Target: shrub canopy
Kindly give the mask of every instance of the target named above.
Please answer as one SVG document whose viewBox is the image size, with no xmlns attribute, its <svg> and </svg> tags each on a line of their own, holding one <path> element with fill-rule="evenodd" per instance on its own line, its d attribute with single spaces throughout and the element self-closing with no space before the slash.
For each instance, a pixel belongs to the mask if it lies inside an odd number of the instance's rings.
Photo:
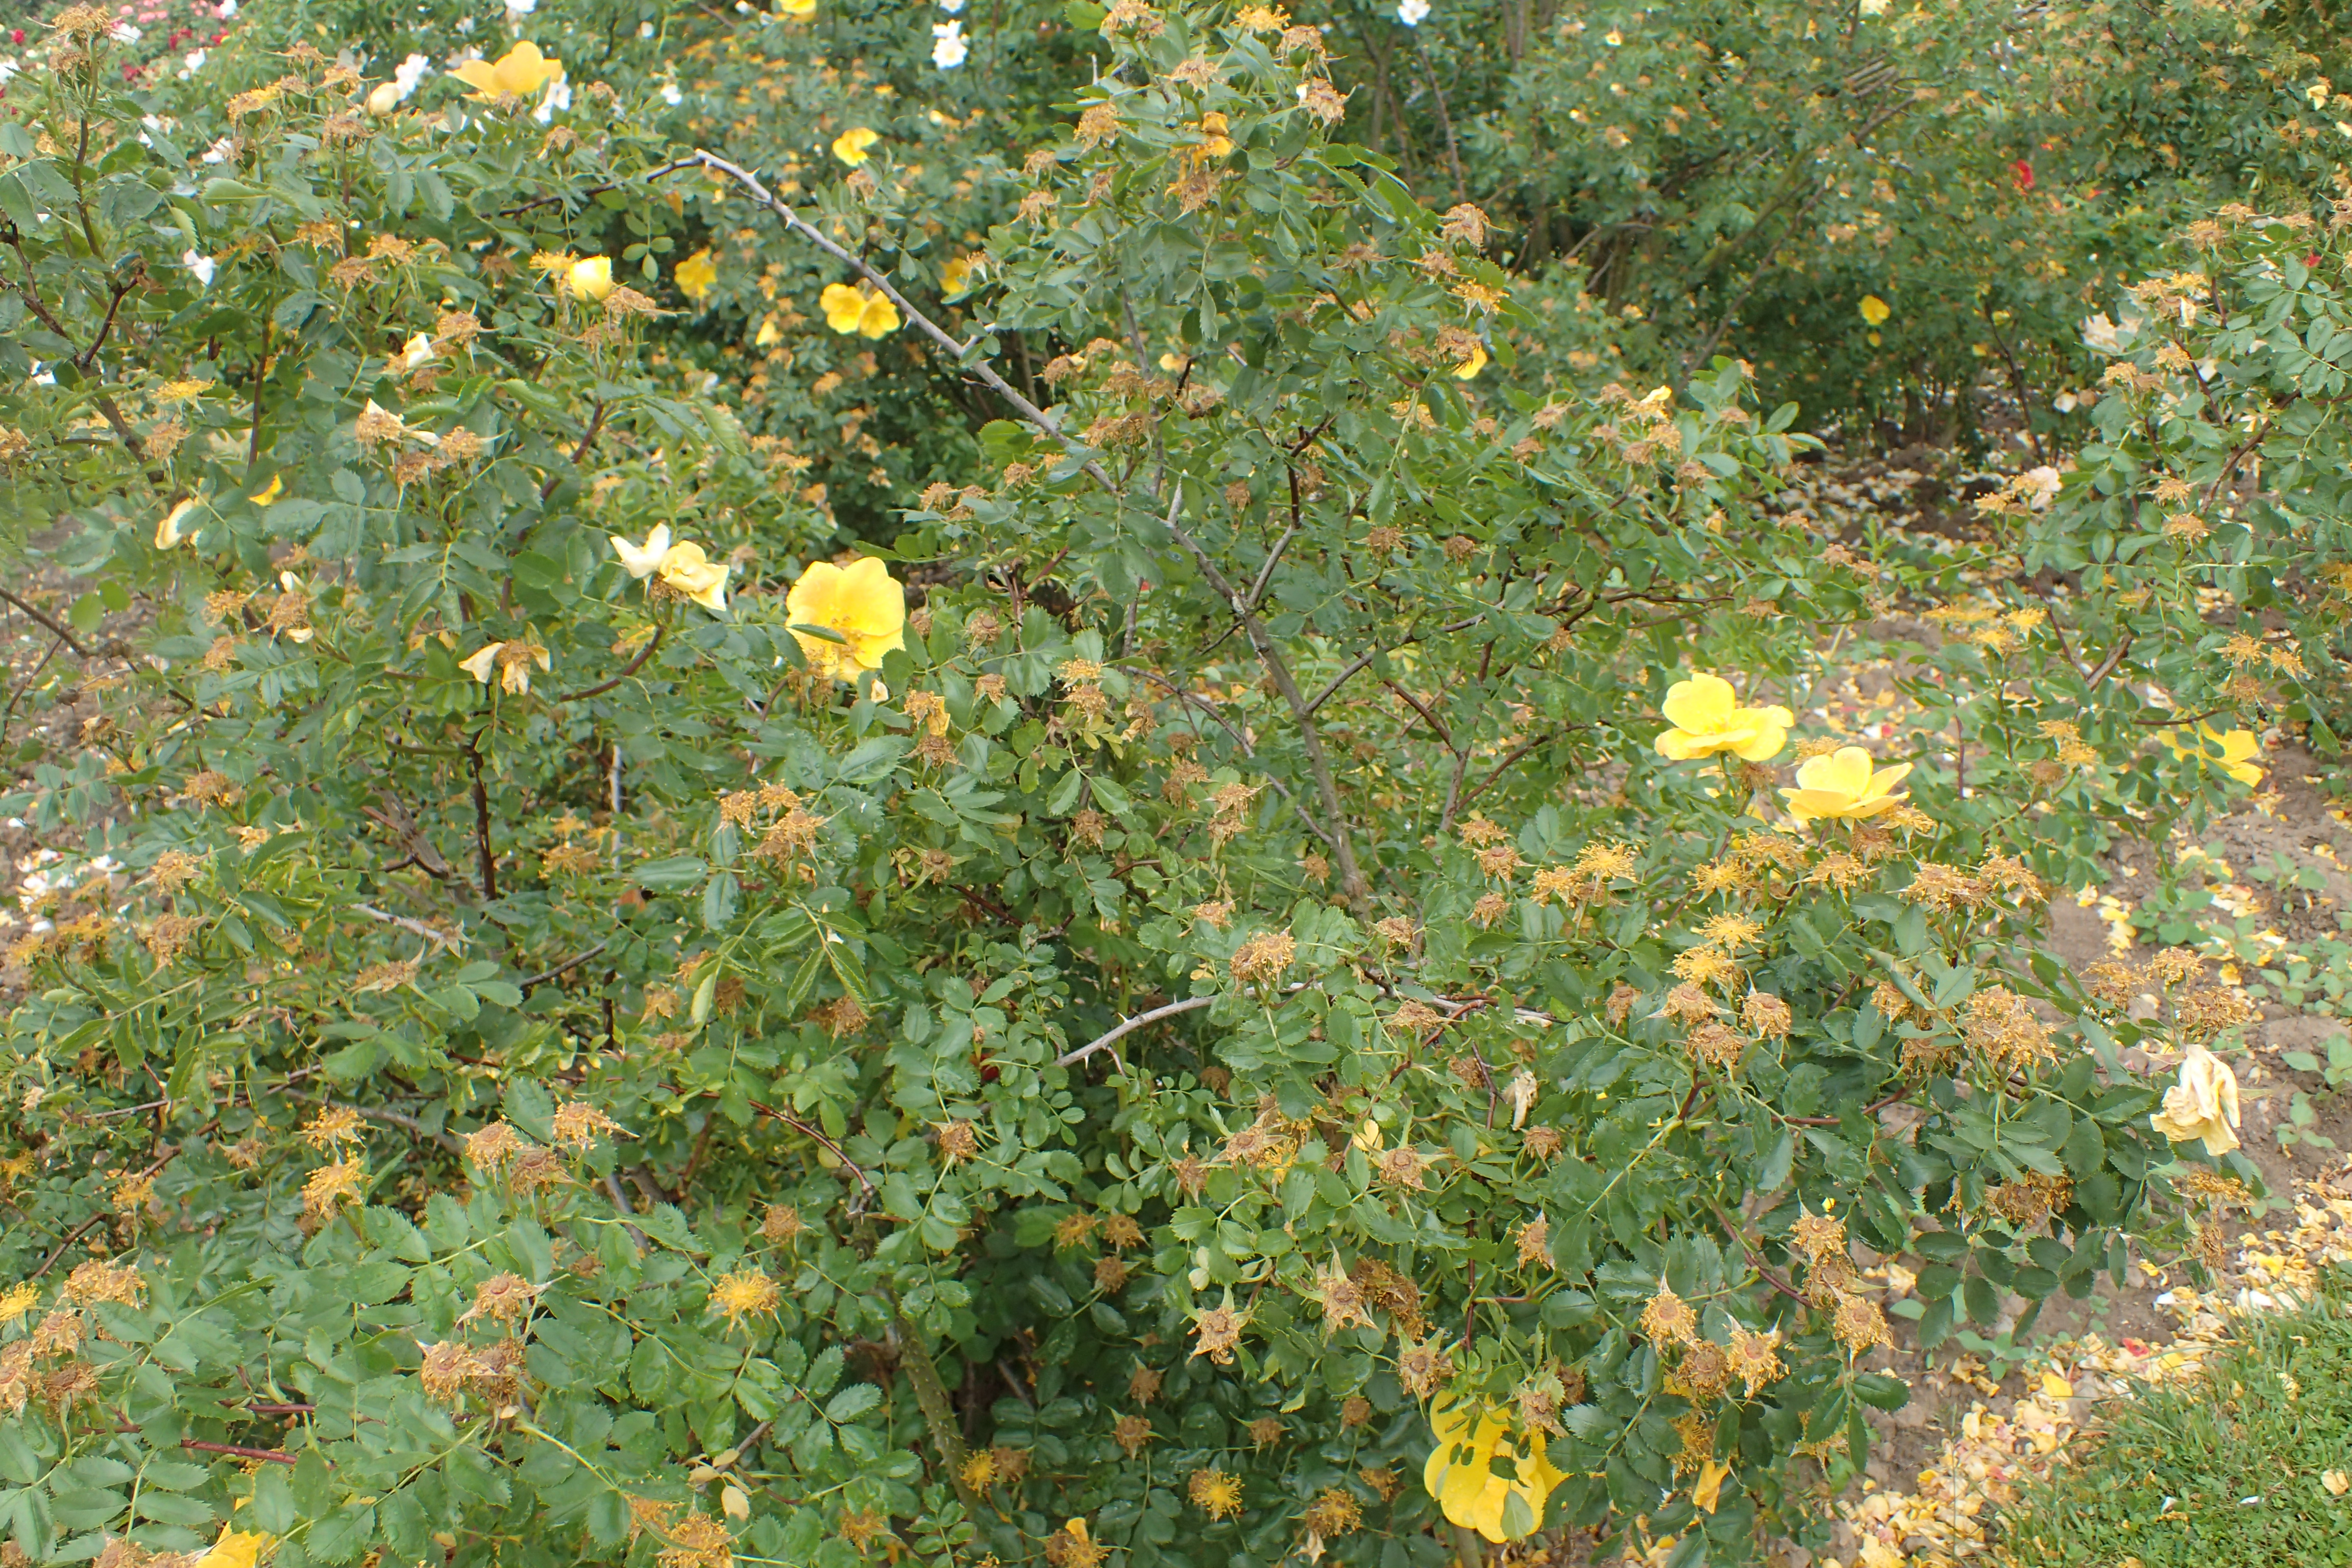
<svg viewBox="0 0 2352 1568">
<path fill-rule="evenodd" d="M 1990 71 L 1975 8 L 1849 16 L 1843 96 L 1767 8 L 1530 24 L 1434 174 L 1397 51 L 1431 43 L 1391 20 L 1141 4 L 908 18 L 828 5 L 729 15 L 604 0 L 506 11 L 252 3 L 198 60 L 154 57 L 88 7 L 54 16 L 0 120 L 0 483 L 72 595 L 7 594 L 105 689 L 107 711 L 36 753 L 10 809 L 51 845 L 14 934 L 0 1334 L 0 1550 L 47 1563 L 802 1563 L 1434 1562 L 1574 1525 L 1678 1563 L 1743 1561 L 1863 1459 L 1866 1409 L 1908 1397 L 1867 1359 L 1890 1330 L 1853 1242 L 1914 1271 L 1920 1336 L 2093 1284 L 2182 1212 L 2242 1192 L 2227 1047 L 2248 1006 L 2188 953 L 2068 974 L 2032 950 L 2046 898 L 2084 885 L 2103 850 L 2263 783 L 2264 732 L 2335 746 L 2347 576 L 2342 240 L 2307 205 L 2199 216 L 2154 278 L 2086 301 L 2064 281 L 2093 211 L 1947 182 L 1883 247 L 1848 235 L 1724 286 L 1732 188 L 1626 206 L 1625 145 L 1551 107 L 1635 69 L 1627 122 L 1688 65 L 1699 181 L 1785 184 L 1789 223 L 1852 222 L 1890 105 L 1950 152 L 2003 108 L 1990 85 L 1900 99 L 1912 70 Z M 1989 485 L 1944 535 L 1822 521 L 1797 480 L 1823 449 L 1749 352 L 1775 342 L 1947 411 L 2029 374 L 2033 437 L 2075 454 Z M 2008 32 L 2062 63 L 2037 128 L 2189 91 L 2085 84 L 2080 16 Z M 1598 247 L 1574 273 L 1477 193 L 1537 188 Z M 2285 47 L 2184 11 L 2214 61 L 2185 126 Z M 2007 312 L 2041 321 L 2039 358 L 1967 347 Z M 1517 115 L 1581 151 L 1526 163 Z M 2307 176 L 2303 132 L 2263 154 Z"/>
</svg>

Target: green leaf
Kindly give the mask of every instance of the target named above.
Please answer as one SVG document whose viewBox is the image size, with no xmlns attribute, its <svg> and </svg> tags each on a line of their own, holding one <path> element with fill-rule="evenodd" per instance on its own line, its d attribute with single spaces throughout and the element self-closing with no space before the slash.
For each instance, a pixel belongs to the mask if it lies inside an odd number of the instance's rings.
<svg viewBox="0 0 2352 1568">
<path fill-rule="evenodd" d="M 824 1410 L 825 1419 L 836 1425 L 845 1424 L 878 1406 L 881 1398 L 880 1390 L 871 1383 L 856 1383 L 845 1387 L 829 1400 Z"/>
<path fill-rule="evenodd" d="M 681 855 L 647 862 L 635 868 L 630 875 L 642 886 L 657 892 L 677 891 L 698 885 L 708 871 L 707 864 L 700 857 Z"/>
</svg>

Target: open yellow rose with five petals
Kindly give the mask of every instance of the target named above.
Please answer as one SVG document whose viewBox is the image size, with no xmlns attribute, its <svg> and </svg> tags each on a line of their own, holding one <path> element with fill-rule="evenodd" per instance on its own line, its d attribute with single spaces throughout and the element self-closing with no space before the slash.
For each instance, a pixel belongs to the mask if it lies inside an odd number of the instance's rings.
<svg viewBox="0 0 2352 1568">
<path fill-rule="evenodd" d="M 702 547 L 693 542 L 674 542 L 667 524 L 656 526 L 642 547 L 634 544 L 618 535 L 608 536 L 625 568 L 638 581 L 656 574 L 667 586 L 715 613 L 723 613 L 727 606 L 725 585 L 731 569 L 727 563 L 709 562 Z"/>
<path fill-rule="evenodd" d="M 904 648 L 905 598 L 903 585 L 890 576 L 882 560 L 867 557 L 855 561 L 845 569 L 823 562 L 810 563 L 787 595 L 787 619 L 813 672 L 822 677 L 849 681 L 861 672 L 877 669 L 886 652 Z M 821 628 L 840 637 L 838 642 L 804 633 L 802 627 Z"/>
<path fill-rule="evenodd" d="M 1808 760 L 1798 769 L 1796 788 L 1780 790 L 1791 816 L 1801 823 L 1827 819 L 1862 820 L 1879 816 L 1902 803 L 1906 796 L 1890 792 L 1912 771 L 1909 763 L 1877 768 L 1868 751 L 1850 746 Z"/>
<path fill-rule="evenodd" d="M 1727 752 L 1749 762 L 1764 762 L 1780 752 L 1794 715 L 1783 706 L 1740 707 L 1731 684 L 1712 674 L 1699 674 L 1671 686 L 1661 710 L 1674 727 L 1657 737 L 1654 746 L 1660 754 L 1676 761 L 1702 758 Z"/>
<path fill-rule="evenodd" d="M 2191 1045 L 2179 1066 L 2179 1080 L 2164 1094 L 2163 1110 L 2151 1116 L 2151 1125 L 2174 1143 L 2201 1139 L 2209 1155 L 2217 1157 L 2240 1147 L 2236 1131 L 2241 1121 L 2238 1084 L 2231 1070 L 2202 1045 Z"/>
<path fill-rule="evenodd" d="M 835 157 L 845 165 L 854 167 L 866 162 L 870 155 L 870 150 L 879 140 L 877 133 L 870 128 L 856 127 L 844 132 L 832 142 L 831 149 Z"/>
<path fill-rule="evenodd" d="M 1443 1398 L 1433 1406 L 1431 1418 L 1437 1443 L 1424 1467 L 1424 1486 L 1452 1523 L 1476 1530 L 1487 1541 L 1498 1542 L 1525 1538 L 1540 1527 L 1548 1497 L 1565 1477 L 1549 1463 L 1541 1434 L 1530 1433 L 1524 1440 L 1513 1434 L 1507 1414 L 1500 1408 L 1484 1409 Z M 1506 1461 L 1509 1476 L 1496 1473 L 1496 1460 Z"/>
<path fill-rule="evenodd" d="M 832 331 L 840 334 L 858 333 L 877 340 L 898 329 L 900 319 L 895 303 L 878 290 L 865 285 L 853 286 L 836 283 L 824 289 L 819 300 Z"/>
<path fill-rule="evenodd" d="M 449 74 L 474 89 L 468 99 L 482 102 L 495 102 L 506 98 L 528 99 L 563 77 L 564 69 L 558 58 L 543 55 L 534 44 L 527 40 L 518 42 L 499 60 L 475 59 L 453 69 Z"/>
</svg>

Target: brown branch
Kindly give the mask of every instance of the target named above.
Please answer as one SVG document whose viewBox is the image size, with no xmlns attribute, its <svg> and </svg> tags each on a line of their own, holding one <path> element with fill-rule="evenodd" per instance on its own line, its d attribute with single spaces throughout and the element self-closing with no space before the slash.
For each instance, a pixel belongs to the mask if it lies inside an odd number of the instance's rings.
<svg viewBox="0 0 2352 1568">
<path fill-rule="evenodd" d="M 1566 731 L 1583 727 L 1572 724 L 1561 730 L 1530 739 L 1502 758 L 1484 780 L 1459 802 L 1459 808 L 1465 809 L 1497 781 L 1505 772 L 1539 745 L 1559 736 Z"/>
<path fill-rule="evenodd" d="M 75 1241 L 109 1217 L 108 1213 L 102 1210 L 85 1221 L 65 1236 L 40 1266 L 27 1279 L 37 1279 L 46 1273 Z M 140 1173 L 136 1180 L 143 1180 L 158 1173 L 177 1155 L 175 1151 L 154 1162 Z M 216 1120 L 206 1123 L 206 1130 L 216 1124 Z"/>
<path fill-rule="evenodd" d="M 1773 1117 L 1784 1126 L 1798 1127 L 1832 1127 L 1840 1125 L 1843 1119 L 1836 1117 L 1783 1117 L 1774 1110 Z M 1862 1115 L 1870 1116 L 1906 1100 L 1912 1090 L 1906 1088 L 1864 1107 Z"/>
<path fill-rule="evenodd" d="M 653 636 L 633 661 L 613 677 L 600 683 L 576 691 L 560 694 L 553 700 L 560 702 L 574 701 L 599 695 L 616 687 L 630 678 L 647 662 L 661 645 L 667 628 L 667 622 L 657 626 Z"/>
<path fill-rule="evenodd" d="M 1720 1205 L 1711 1204 L 1710 1208 L 1727 1235 L 1738 1242 L 1759 1275 L 1778 1292 L 1801 1304 L 1808 1304 L 1804 1296 L 1769 1266 L 1745 1233 Z"/>
<path fill-rule="evenodd" d="M 1430 726 L 1433 731 L 1451 754 L 1460 756 L 1460 750 L 1454 743 L 1448 727 L 1418 698 L 1394 680 L 1383 679 L 1382 684 L 1413 709 Z"/>
<path fill-rule="evenodd" d="M 482 770 L 482 760 L 477 745 L 470 741 L 465 749 L 471 776 L 471 795 L 476 816 L 478 862 L 482 892 L 486 901 L 495 902 L 498 898 L 495 856 L 491 845 L 491 821 L 488 797 Z"/>
<path fill-rule="evenodd" d="M 756 1100 L 750 1100 L 750 1104 L 754 1110 L 783 1122 L 824 1146 L 852 1173 L 869 1200 L 878 1197 L 877 1189 L 867 1175 L 835 1141 L 820 1130 L 796 1117 Z"/>
<path fill-rule="evenodd" d="M 106 1219 L 108 1215 L 101 1213 L 91 1216 L 65 1236 L 48 1257 L 28 1278 L 37 1279 L 57 1262 L 58 1258 L 76 1240 Z"/>
<path fill-rule="evenodd" d="M 1479 624 L 1484 616 L 1474 616 L 1440 627 L 1434 634 L 1415 632 L 1397 642 L 1378 647 L 1352 660 L 1338 673 L 1307 706 L 1310 715 L 1327 702 L 1353 676 L 1382 656 L 1420 642 L 1427 636 L 1444 636 L 1465 630 Z"/>
<path fill-rule="evenodd" d="M 614 939 L 608 937 L 580 954 L 555 966 L 527 978 L 519 984 L 525 990 L 561 977 L 606 949 Z"/>
<path fill-rule="evenodd" d="M 121 304 L 133 285 L 118 282 L 111 287 L 111 298 L 107 313 L 89 346 L 76 357 L 75 363 L 79 368 L 87 371 L 95 360 L 116 321 Z"/>
<path fill-rule="evenodd" d="M 8 590 L 0 587 L 0 599 L 27 616 L 57 637 L 79 657 L 86 658 L 92 657 L 91 650 L 81 645 L 69 629 Z"/>
<path fill-rule="evenodd" d="M 608 404 L 599 400 L 594 405 L 593 414 L 570 458 L 571 466 L 577 469 L 592 447 L 610 410 Z M 550 498 L 563 476 L 558 473 L 550 476 L 540 492 L 540 499 L 543 501 Z"/>
<path fill-rule="evenodd" d="M 185 1449 L 290 1466 L 299 1465 L 299 1458 L 280 1451 L 191 1439 L 183 1439 L 179 1446 Z"/>
<path fill-rule="evenodd" d="M 2094 672 L 2086 677 L 2086 686 L 2095 690 L 2123 659 L 2128 652 L 2133 641 L 2133 635 L 2126 632 L 2116 647 Z"/>
</svg>

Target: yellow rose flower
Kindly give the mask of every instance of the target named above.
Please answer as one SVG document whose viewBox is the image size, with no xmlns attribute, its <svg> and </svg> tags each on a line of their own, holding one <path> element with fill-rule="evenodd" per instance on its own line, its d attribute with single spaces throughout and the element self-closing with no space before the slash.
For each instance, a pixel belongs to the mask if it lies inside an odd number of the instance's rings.
<svg viewBox="0 0 2352 1568">
<path fill-rule="evenodd" d="M 1489 361 L 1482 342 L 1473 342 L 1465 356 L 1451 373 L 1455 378 L 1465 382 L 1475 378 Z"/>
<path fill-rule="evenodd" d="M 604 300 L 614 288 L 612 262 L 609 257 L 596 256 L 574 261 L 563 275 L 565 288 L 572 294 L 593 303 Z"/>
<path fill-rule="evenodd" d="M 662 581 L 684 595 L 715 613 L 723 613 L 727 607 L 725 585 L 731 570 L 727 563 L 709 562 L 702 547 L 691 542 L 673 545 L 664 555 L 657 572 Z"/>
<path fill-rule="evenodd" d="M 1671 686 L 1661 710 L 1674 727 L 1657 736 L 1654 746 L 1660 754 L 1675 761 L 1691 760 L 1729 752 L 1748 762 L 1765 762 L 1781 752 L 1793 715 L 1785 706 L 1739 707 L 1732 685 L 1712 674 L 1700 674 Z"/>
<path fill-rule="evenodd" d="M 831 330 L 839 334 L 859 333 L 877 340 L 898 329 L 901 321 L 895 305 L 887 297 L 866 285 L 852 286 L 839 283 L 829 285 L 821 292 L 820 304 Z"/>
<path fill-rule="evenodd" d="M 1859 302 L 1859 311 L 1865 322 L 1874 328 L 1883 324 L 1891 317 L 1891 308 L 1886 301 L 1874 295 L 1864 295 Z"/>
<path fill-rule="evenodd" d="M 814 673 L 848 681 L 862 672 L 878 669 L 885 653 L 904 648 L 905 604 L 903 584 L 890 577 L 883 561 L 866 556 L 845 569 L 822 562 L 810 563 L 787 595 L 787 619 Z M 802 633 L 800 626 L 821 628 L 839 636 L 839 643 Z"/>
<path fill-rule="evenodd" d="M 2179 757 L 2193 757 L 2204 765 L 2217 767 L 2238 782 L 2252 786 L 2261 784 L 2266 771 L 2252 760 L 2262 753 L 2260 739 L 2251 731 L 2219 731 L 2208 723 L 2200 723 L 2195 735 L 2178 729 L 2161 732 L 2161 738 Z"/>
<path fill-rule="evenodd" d="M 941 289 L 943 297 L 952 299 L 965 293 L 980 280 L 984 273 L 984 265 L 981 258 L 971 257 L 959 257 L 947 263 L 941 272 Z"/>
<path fill-rule="evenodd" d="M 845 165 L 855 167 L 863 163 L 870 155 L 870 150 L 879 140 L 878 134 L 869 128 L 856 127 L 845 132 L 835 140 L 831 149 L 836 158 Z"/>
<path fill-rule="evenodd" d="M 479 58 L 455 68 L 449 74 L 476 89 L 467 95 L 474 101 L 495 102 L 504 98 L 530 98 L 565 75 L 559 59 L 543 55 L 531 41 L 520 41 L 496 63 Z"/>
<path fill-rule="evenodd" d="M 530 689 L 531 664 L 535 661 L 541 669 L 551 668 L 551 658 L 546 648 L 534 643 L 492 642 L 460 662 L 460 667 L 486 686 L 496 673 L 502 689 L 509 694 L 527 694 Z"/>
<path fill-rule="evenodd" d="M 712 291 L 718 278 L 718 269 L 709 249 L 706 247 L 698 251 L 678 264 L 674 272 L 675 280 L 681 292 L 698 305 L 705 302 Z"/>
<path fill-rule="evenodd" d="M 1878 769 L 1867 751 L 1851 746 L 1805 761 L 1797 773 L 1797 788 L 1780 790 L 1791 816 L 1801 824 L 1822 819 L 1864 819 L 1876 816 L 1900 804 L 1906 796 L 1890 793 L 1912 769 L 1909 763 Z"/>
<path fill-rule="evenodd" d="M 155 547 L 159 550 L 171 550 L 191 535 L 184 527 L 187 521 L 203 504 L 201 498 L 191 496 L 175 504 L 159 522 L 154 538 Z"/>
<path fill-rule="evenodd" d="M 285 488 L 282 475 L 273 475 L 268 483 L 262 490 L 250 495 L 247 499 L 256 507 L 266 508 L 273 504 L 281 498 Z"/>
<path fill-rule="evenodd" d="M 805 20 L 814 16 L 817 7 L 816 0 L 777 0 L 775 10 L 779 16 L 793 20 Z"/>
<path fill-rule="evenodd" d="M 726 611 L 725 584 L 732 568 L 724 563 L 709 562 L 702 547 L 691 542 L 672 542 L 671 531 L 665 523 L 651 531 L 644 546 L 637 545 L 616 534 L 607 535 L 616 555 L 634 579 L 640 581 L 656 574 L 667 584 L 716 614 Z"/>
<path fill-rule="evenodd" d="M 671 531 L 666 524 L 659 524 L 651 531 L 643 546 L 635 545 L 618 534 L 607 535 L 616 555 L 633 578 L 641 581 L 658 570 L 672 543 Z"/>
<path fill-rule="evenodd" d="M 2162 1111 L 2151 1116 L 2151 1126 L 2175 1143 L 2201 1138 L 2208 1154 L 2217 1157 L 2240 1147 L 2236 1131 L 2241 1122 L 2239 1088 L 2231 1069 L 2201 1045 L 2191 1046 L 2180 1063 L 2179 1082 L 2165 1093 Z"/>
<path fill-rule="evenodd" d="M 274 1537 L 257 1531 L 241 1531 L 225 1525 L 214 1545 L 194 1561 L 194 1568 L 255 1568 L 262 1553 L 276 1542 Z"/>
<path fill-rule="evenodd" d="M 1530 1433 L 1525 1440 L 1514 1436 L 1505 1409 L 1481 1409 L 1443 1398 L 1433 1407 L 1431 1420 L 1438 1442 L 1424 1467 L 1424 1486 L 1452 1523 L 1475 1530 L 1486 1539 L 1496 1543 L 1526 1537 L 1540 1525 L 1548 1498 L 1565 1476 L 1550 1465 L 1541 1435 Z M 1514 1474 L 1507 1478 L 1495 1473 L 1494 1461 L 1505 1459 Z M 1521 1510 L 1510 1509 L 1516 1499 Z M 1510 1517 L 1523 1510 L 1524 1518 Z"/>
</svg>

